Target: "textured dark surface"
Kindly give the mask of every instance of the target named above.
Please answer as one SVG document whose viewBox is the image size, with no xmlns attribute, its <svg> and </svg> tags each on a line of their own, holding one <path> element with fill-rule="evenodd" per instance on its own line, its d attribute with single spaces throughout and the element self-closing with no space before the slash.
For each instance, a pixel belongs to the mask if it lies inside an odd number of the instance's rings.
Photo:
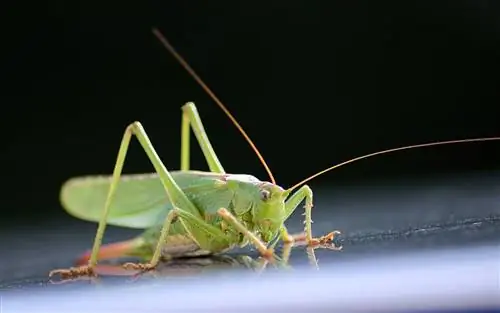
<svg viewBox="0 0 500 313">
<path fill-rule="evenodd" d="M 467 262 L 488 259 L 490 276 L 478 277 L 479 281 L 488 277 L 491 281 L 482 283 L 491 287 L 498 286 L 500 271 L 500 176 L 495 173 L 448 177 L 439 181 L 426 180 L 376 181 L 352 188 L 326 187 L 316 189 L 314 213 L 314 233 L 318 235 L 336 228 L 343 232 L 340 241 L 345 248 L 341 251 L 316 250 L 321 275 L 331 276 L 331 283 L 335 285 L 336 267 L 350 267 L 349 271 L 358 273 L 359 289 L 365 283 L 385 285 L 383 281 L 363 281 L 363 272 L 369 268 L 381 266 L 381 271 L 392 272 L 387 263 L 393 263 L 412 276 L 411 266 L 422 266 L 413 262 L 412 254 L 428 263 L 421 270 L 431 270 L 440 262 L 447 262 L 450 267 L 457 266 L 457 270 Z M 94 288 L 86 282 L 69 283 L 62 285 L 46 285 L 48 271 L 55 267 L 70 267 L 73 258 L 91 245 L 95 224 L 80 222 L 68 217 L 67 221 L 56 220 L 50 225 L 28 225 L 2 233 L 2 248 L 10 252 L 3 255 L 1 262 L 1 288 L 28 299 L 34 290 L 68 292 L 72 290 Z M 177 287 L 181 275 L 190 278 L 182 283 L 188 297 L 190 284 L 197 285 L 209 281 L 217 286 L 219 282 L 230 283 L 238 275 L 251 272 L 226 261 L 200 259 L 165 265 L 163 271 L 164 279 L 148 281 L 146 277 L 134 282 L 147 289 L 149 284 L 162 283 L 154 292 Z M 294 270 L 282 275 L 303 275 L 310 268 L 304 248 L 295 248 L 290 263 Z M 109 287 L 110 295 L 123 284 L 129 285 L 134 281 L 129 278 L 105 278 L 101 281 Z M 106 242 L 126 239 L 135 232 L 113 228 L 107 232 Z M 301 231 L 301 212 L 296 212 L 288 223 L 290 231 Z M 429 288 L 434 284 L 433 279 L 438 279 L 446 285 L 442 278 L 428 276 Z M 261 277 L 273 280 L 270 267 Z M 197 276 L 201 269 L 218 276 Z M 466 250 L 481 247 L 483 255 Z M 252 297 L 252 290 L 241 293 L 241 297 Z M 408 281 L 400 287 L 411 289 L 412 282 Z M 303 287 L 306 296 L 309 286 L 305 280 Z M 459 252 L 444 253 L 451 249 L 464 249 Z M 338 295 L 332 295 L 331 306 L 337 300 Z M 436 257 L 434 253 L 441 253 L 442 257 Z M 237 269 L 236 273 L 224 269 Z M 188 301 L 186 297 L 175 301 Z M 52 297 L 52 293 L 46 293 L 47 297 Z M 484 296 L 491 291 L 484 290 Z M 68 293 L 67 298 L 76 295 Z M 364 264 L 356 268 L 354 264 Z M 160 301 L 165 296 L 158 295 Z M 7 293 L 4 302 L 10 297 Z M 262 307 L 268 307 L 263 301 Z M 459 257 L 451 257 L 452 253 Z"/>
<path fill-rule="evenodd" d="M 73 288 L 64 290 L 49 289 L 20 293 L 6 294 L 3 298 L 3 312 L 193 312 L 253 312 L 257 311 L 272 312 L 317 312 L 423 312 L 499 312 L 498 279 L 491 274 L 498 269 L 498 246 L 481 246 L 452 250 L 442 250 L 431 253 L 409 254 L 402 256 L 360 260 L 326 265 L 323 272 L 297 271 L 289 276 L 278 273 L 257 276 L 241 273 L 222 276 L 203 276 L 193 280 L 163 279 L 105 288 Z"/>
</svg>

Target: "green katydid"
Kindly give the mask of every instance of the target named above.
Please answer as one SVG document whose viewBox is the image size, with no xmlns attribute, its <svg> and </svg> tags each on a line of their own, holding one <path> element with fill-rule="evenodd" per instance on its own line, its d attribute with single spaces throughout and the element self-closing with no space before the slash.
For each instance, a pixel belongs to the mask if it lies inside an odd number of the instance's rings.
<svg viewBox="0 0 500 313">
<path fill-rule="evenodd" d="M 143 127 L 138 121 L 127 126 L 122 139 L 112 177 L 76 177 L 66 182 L 61 189 L 61 200 L 64 208 L 71 214 L 84 220 L 99 222 L 92 250 L 79 259 L 79 267 L 51 271 L 49 277 L 59 273 L 63 278 L 74 278 L 82 276 L 96 276 L 95 268 L 99 259 L 115 258 L 127 256 L 137 256 L 143 258 L 146 263 L 127 263 L 122 265 L 128 269 L 145 270 L 155 269 L 161 257 L 199 256 L 222 253 L 238 246 L 253 245 L 263 257 L 273 259 L 274 254 L 271 242 L 275 243 L 280 239 L 286 243 L 292 243 L 298 238 L 289 234 L 284 223 L 301 203 L 305 200 L 305 242 L 308 247 L 326 246 L 339 231 L 335 231 L 315 239 L 312 234 L 312 222 L 313 192 L 305 183 L 318 176 L 346 164 L 377 155 L 413 148 L 465 142 L 496 140 L 500 137 L 467 139 L 430 143 L 401 147 L 377 152 L 355 158 L 330 167 L 317 173 L 286 189 L 277 185 L 272 174 L 263 157 L 240 125 L 221 102 L 156 28 L 152 31 L 165 47 L 201 86 L 230 119 L 245 138 L 260 160 L 270 177 L 270 182 L 262 181 L 251 175 L 226 173 L 211 145 L 195 105 L 190 102 L 182 106 L 181 147 L 181 166 L 179 171 L 169 172 L 158 156 Z M 136 136 L 155 169 L 155 173 L 145 174 L 122 175 L 122 169 L 132 135 Z M 148 228 L 137 237 L 127 241 L 101 246 L 106 224 L 132 228 Z M 197 139 L 211 172 L 190 170 L 190 127 Z"/>
</svg>

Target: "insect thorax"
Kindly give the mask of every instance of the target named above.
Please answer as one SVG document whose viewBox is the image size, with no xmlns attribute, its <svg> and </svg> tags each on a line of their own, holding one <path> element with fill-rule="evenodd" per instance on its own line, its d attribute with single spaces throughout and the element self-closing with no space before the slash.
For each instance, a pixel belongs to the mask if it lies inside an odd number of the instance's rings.
<svg viewBox="0 0 500 313">
<path fill-rule="evenodd" d="M 235 175 L 226 181 L 234 186 L 230 187 L 235 191 L 232 203 L 232 211 L 245 226 L 251 231 L 257 233 L 264 238 L 272 237 L 279 229 L 284 221 L 286 193 L 284 189 L 277 185 L 267 182 L 261 181 L 252 176 L 246 175 Z"/>
</svg>

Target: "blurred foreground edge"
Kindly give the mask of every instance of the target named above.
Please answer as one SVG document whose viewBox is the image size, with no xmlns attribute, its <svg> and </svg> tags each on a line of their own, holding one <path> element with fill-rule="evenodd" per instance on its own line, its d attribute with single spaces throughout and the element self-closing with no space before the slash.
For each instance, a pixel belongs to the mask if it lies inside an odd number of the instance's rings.
<svg viewBox="0 0 500 313">
<path fill-rule="evenodd" d="M 2 312 L 63 312 L 67 313 L 94 312 L 245 312 L 306 312 L 317 311 L 340 312 L 414 312 L 423 310 L 437 312 L 500 312 L 500 244 L 487 246 L 428 252 L 388 258 L 381 257 L 369 260 L 346 262 L 322 266 L 319 271 L 295 270 L 290 274 L 274 273 L 257 277 L 251 277 L 235 272 L 225 277 L 214 277 L 209 275 L 194 281 L 183 281 L 173 284 L 166 280 L 160 280 L 153 283 L 90 289 L 75 291 L 45 292 L 41 290 L 28 293 L 7 293 L 2 296 Z"/>
</svg>

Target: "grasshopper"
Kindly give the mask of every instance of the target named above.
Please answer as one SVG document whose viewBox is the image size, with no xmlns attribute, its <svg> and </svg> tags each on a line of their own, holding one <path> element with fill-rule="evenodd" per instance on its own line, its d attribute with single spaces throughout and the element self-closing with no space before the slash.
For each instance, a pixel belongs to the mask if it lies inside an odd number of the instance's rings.
<svg viewBox="0 0 500 313">
<path fill-rule="evenodd" d="M 286 189 L 276 184 L 273 176 L 263 157 L 240 125 L 221 102 L 158 30 L 153 28 L 154 35 L 209 95 L 230 119 L 251 146 L 269 175 L 271 181 L 262 181 L 251 175 L 226 173 L 211 144 L 194 103 L 189 102 L 182 107 L 181 144 L 181 165 L 179 171 L 169 171 L 160 159 L 140 122 L 134 122 L 127 127 L 123 135 L 112 177 L 93 176 L 72 178 L 63 185 L 61 191 L 61 202 L 67 212 L 80 219 L 99 222 L 92 249 L 76 262 L 81 266 L 50 271 L 49 277 L 58 274 L 63 278 L 76 278 L 86 276 L 97 276 L 95 269 L 99 259 L 108 259 L 129 256 L 141 257 L 145 263 L 126 263 L 122 266 L 132 270 L 147 271 L 154 269 L 162 258 L 171 258 L 220 254 L 237 247 L 254 246 L 262 257 L 273 260 L 275 256 L 273 247 L 279 240 L 292 245 L 300 236 L 289 234 L 284 223 L 301 203 L 305 201 L 304 240 L 309 248 L 328 246 L 340 231 L 335 230 L 324 236 L 316 238 L 312 235 L 312 222 L 313 192 L 306 182 L 322 174 L 346 164 L 377 155 L 406 149 L 463 142 L 496 140 L 500 137 L 468 139 L 429 143 L 385 150 L 358 157 L 330 167 L 317 173 Z M 132 135 L 137 138 L 155 169 L 155 173 L 145 174 L 122 175 L 122 170 Z M 142 234 L 130 240 L 102 246 L 102 240 L 107 224 L 124 227 L 146 229 Z M 190 127 L 193 131 L 211 172 L 190 170 Z"/>
</svg>

